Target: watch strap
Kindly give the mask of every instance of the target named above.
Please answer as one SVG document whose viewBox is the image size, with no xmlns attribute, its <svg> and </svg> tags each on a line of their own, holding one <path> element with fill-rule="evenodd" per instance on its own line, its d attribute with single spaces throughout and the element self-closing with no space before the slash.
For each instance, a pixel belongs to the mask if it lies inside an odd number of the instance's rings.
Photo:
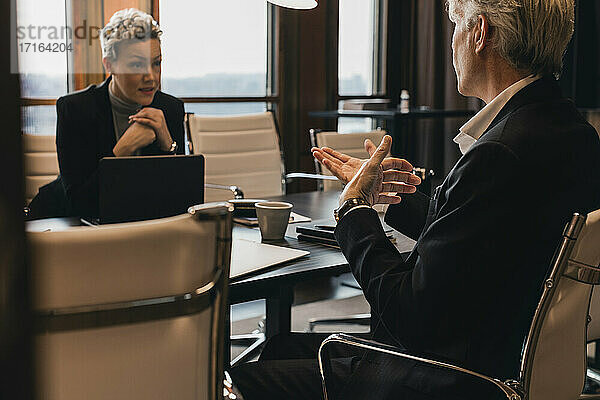
<svg viewBox="0 0 600 400">
<path fill-rule="evenodd" d="M 352 198 L 345 200 L 342 204 L 338 209 L 334 210 L 334 217 L 337 222 L 345 215 L 350 211 L 356 208 L 372 208 L 370 204 L 365 200 L 361 198 Z"/>
</svg>

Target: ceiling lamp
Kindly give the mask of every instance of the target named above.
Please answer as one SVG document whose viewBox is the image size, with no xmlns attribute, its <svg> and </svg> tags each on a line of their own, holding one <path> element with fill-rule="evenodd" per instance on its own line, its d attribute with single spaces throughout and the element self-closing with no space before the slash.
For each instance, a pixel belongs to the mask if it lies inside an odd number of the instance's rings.
<svg viewBox="0 0 600 400">
<path fill-rule="evenodd" d="M 295 9 L 311 9 L 317 7 L 318 3 L 318 0 L 266 0 L 269 2 L 276 5 L 283 7 Z"/>
</svg>

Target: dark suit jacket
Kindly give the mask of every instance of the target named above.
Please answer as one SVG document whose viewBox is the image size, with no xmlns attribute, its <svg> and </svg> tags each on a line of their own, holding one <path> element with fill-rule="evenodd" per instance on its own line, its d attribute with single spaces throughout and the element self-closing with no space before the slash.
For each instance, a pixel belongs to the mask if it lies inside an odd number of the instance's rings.
<svg viewBox="0 0 600 400">
<path fill-rule="evenodd" d="M 116 144 L 112 112 L 108 92 L 110 77 L 98 86 L 92 85 L 81 91 L 69 94 L 58 99 L 57 104 L 57 148 L 61 179 L 65 189 L 70 215 L 79 216 L 98 216 L 98 178 L 97 171 L 99 160 L 104 157 L 115 157 L 112 150 Z M 163 111 L 169 132 L 178 145 L 178 154 L 184 154 L 184 104 L 178 99 L 162 92 L 158 91 L 149 107 L 159 108 Z M 166 154 L 154 143 L 140 150 L 142 155 L 151 155 Z"/>
<path fill-rule="evenodd" d="M 400 204 L 389 207 L 385 222 L 419 240 L 409 258 L 404 262 L 395 248 L 386 238 L 375 212 L 368 209 L 353 210 L 338 223 L 335 235 L 371 307 L 377 326 L 374 332 L 375 338 L 391 344 L 404 346 L 410 351 L 453 362 L 473 370 L 499 378 L 517 378 L 522 345 L 541 292 L 542 283 L 565 224 L 574 212 L 588 212 L 600 207 L 600 141 L 597 133 L 578 113 L 572 102 L 562 97 L 555 81 L 541 78 L 513 96 L 483 135 L 457 163 L 440 186 L 436 188 L 427 206 L 425 195 L 405 196 Z M 378 371 L 379 375 L 396 376 L 402 384 L 421 392 L 449 396 L 458 381 L 422 367 L 413 368 L 408 362 L 408 371 Z M 379 398 L 385 398 L 391 386 L 379 385 Z"/>
</svg>

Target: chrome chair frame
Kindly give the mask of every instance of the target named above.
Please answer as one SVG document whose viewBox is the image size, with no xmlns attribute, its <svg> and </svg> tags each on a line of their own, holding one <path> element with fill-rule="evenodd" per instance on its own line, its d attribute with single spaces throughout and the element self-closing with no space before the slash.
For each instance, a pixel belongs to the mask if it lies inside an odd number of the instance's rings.
<svg viewBox="0 0 600 400">
<path fill-rule="evenodd" d="M 464 368 L 447 363 L 428 359 L 405 353 L 395 347 L 387 345 L 371 340 L 358 338 L 344 333 L 338 333 L 331 335 L 323 341 L 319 349 L 318 356 L 319 369 L 322 381 L 324 394 L 324 399 L 329 400 L 326 386 L 327 376 L 330 372 L 330 360 L 326 353 L 325 347 L 333 343 L 337 343 L 366 350 L 373 351 L 415 361 L 442 368 L 451 370 L 470 375 L 488 382 L 494 385 L 506 395 L 507 399 L 512 400 L 521 400 L 522 398 L 518 388 L 514 387 L 512 381 L 504 382 Z"/>
<path fill-rule="evenodd" d="M 226 190 L 231 191 L 234 197 L 234 199 L 242 199 L 244 198 L 244 194 L 242 190 L 238 186 L 232 185 L 222 185 L 207 183 L 205 183 L 204 187 L 207 188 L 222 190 Z"/>
<path fill-rule="evenodd" d="M 209 282 L 193 291 L 158 298 L 138 299 L 132 301 L 55 309 L 46 309 L 37 311 L 34 316 L 34 331 L 39 334 L 53 332 L 60 332 L 84 329 L 124 325 L 141 322 L 147 322 L 200 313 L 212 305 L 210 349 L 209 355 L 211 372 L 208 398 L 215 399 L 223 394 L 224 358 L 224 336 L 227 307 L 228 283 L 231 256 L 232 206 L 226 203 L 218 204 L 213 203 L 190 207 L 188 211 L 196 221 L 216 221 L 216 270 Z"/>
<path fill-rule="evenodd" d="M 345 334 L 333 334 L 323 341 L 318 352 L 318 362 L 323 386 L 324 398 L 328 400 L 327 382 L 330 371 L 330 360 L 326 350 L 327 346 L 333 343 L 339 343 L 345 345 L 373 351 L 411 360 L 441 368 L 450 370 L 469 375 L 492 384 L 510 400 L 516 400 L 527 399 L 533 372 L 533 362 L 538 339 L 545 319 L 548 314 L 559 280 L 563 277 L 591 285 L 600 285 L 600 266 L 589 265 L 570 259 L 575 244 L 585 224 L 586 216 L 575 213 L 566 226 L 560 243 L 553 258 L 551 271 L 549 277 L 545 280 L 542 294 L 534 315 L 526 340 L 521 361 L 519 379 L 502 381 L 455 365 L 405 353 L 400 349 L 371 340 L 361 339 Z M 600 397 L 591 395 L 582 395 L 580 399 L 592 399 Z"/>
</svg>

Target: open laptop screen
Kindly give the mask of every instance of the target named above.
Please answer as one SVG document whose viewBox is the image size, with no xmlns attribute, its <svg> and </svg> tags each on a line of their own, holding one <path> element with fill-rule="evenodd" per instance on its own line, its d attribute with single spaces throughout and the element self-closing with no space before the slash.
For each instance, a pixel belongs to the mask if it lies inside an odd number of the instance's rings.
<svg viewBox="0 0 600 400">
<path fill-rule="evenodd" d="M 185 213 L 190 206 L 203 203 L 204 199 L 204 157 L 200 155 L 170 155 L 166 156 L 155 156 L 104 158 L 99 161 L 99 222 L 103 224 L 144 220 L 165 217 Z"/>
</svg>

